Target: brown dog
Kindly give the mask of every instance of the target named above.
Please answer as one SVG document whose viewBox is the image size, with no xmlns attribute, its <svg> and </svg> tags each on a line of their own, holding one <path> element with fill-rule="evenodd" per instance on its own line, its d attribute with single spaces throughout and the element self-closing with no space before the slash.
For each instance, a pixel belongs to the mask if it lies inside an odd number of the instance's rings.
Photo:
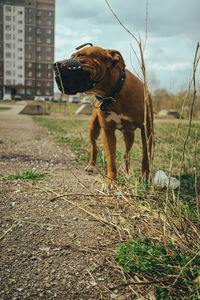
<svg viewBox="0 0 200 300">
<path fill-rule="evenodd" d="M 136 128 L 140 128 L 143 148 L 142 171 L 142 175 L 146 174 L 148 177 L 149 171 L 149 162 L 151 156 L 153 125 L 153 115 L 151 97 L 147 98 L 146 112 L 145 112 L 144 89 L 143 83 L 129 71 L 125 69 L 125 63 L 120 53 L 115 50 L 106 50 L 99 47 L 90 46 L 78 51 L 72 55 L 72 59 L 77 61 L 81 69 L 89 72 L 91 81 L 89 88 L 86 92 L 94 95 L 98 98 L 93 111 L 89 133 L 92 146 L 90 160 L 88 166 L 94 166 L 96 161 L 97 151 L 97 145 L 96 141 L 102 129 L 102 138 L 106 154 L 107 164 L 107 171 L 108 183 L 112 184 L 117 175 L 116 160 L 116 143 L 115 130 L 118 129 L 122 131 L 125 144 L 125 150 L 124 159 L 127 171 L 130 163 L 129 154 L 134 141 L 134 132 Z M 65 61 L 59 62 L 65 69 Z"/>
</svg>

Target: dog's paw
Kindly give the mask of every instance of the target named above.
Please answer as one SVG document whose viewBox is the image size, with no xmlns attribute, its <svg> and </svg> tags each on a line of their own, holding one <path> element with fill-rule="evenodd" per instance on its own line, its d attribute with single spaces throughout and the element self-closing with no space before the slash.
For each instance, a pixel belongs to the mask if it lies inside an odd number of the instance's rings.
<svg viewBox="0 0 200 300">
<path fill-rule="evenodd" d="M 114 190 L 115 189 L 115 185 L 113 184 L 103 183 L 101 186 L 101 187 L 100 191 L 103 192 L 109 192 Z"/>
<path fill-rule="evenodd" d="M 96 173 L 95 166 L 88 165 L 85 167 L 85 171 L 89 174 L 93 174 Z"/>
</svg>

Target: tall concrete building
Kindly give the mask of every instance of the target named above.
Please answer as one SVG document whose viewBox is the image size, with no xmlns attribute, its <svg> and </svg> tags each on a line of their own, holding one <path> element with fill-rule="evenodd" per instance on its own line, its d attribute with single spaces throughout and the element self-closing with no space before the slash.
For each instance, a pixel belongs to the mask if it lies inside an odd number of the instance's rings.
<svg viewBox="0 0 200 300">
<path fill-rule="evenodd" d="M 53 71 L 54 55 L 54 41 L 55 7 L 55 0 L 0 0 L 0 99 L 6 94 L 14 96 L 17 95 L 21 95 L 23 99 L 34 99 L 36 96 L 49 98 L 53 95 L 54 81 Z"/>
</svg>

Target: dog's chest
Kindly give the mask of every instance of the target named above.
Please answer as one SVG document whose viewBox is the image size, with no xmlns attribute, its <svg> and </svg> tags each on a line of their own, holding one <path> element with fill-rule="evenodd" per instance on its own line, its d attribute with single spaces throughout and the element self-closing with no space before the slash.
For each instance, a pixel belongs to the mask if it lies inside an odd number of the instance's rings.
<svg viewBox="0 0 200 300">
<path fill-rule="evenodd" d="M 109 122 L 114 122 L 116 128 L 123 131 L 124 130 L 135 130 L 136 128 L 136 127 L 133 122 L 133 120 L 129 117 L 123 114 L 118 114 L 115 112 L 111 111 L 107 117 L 106 118 L 106 123 Z"/>
</svg>

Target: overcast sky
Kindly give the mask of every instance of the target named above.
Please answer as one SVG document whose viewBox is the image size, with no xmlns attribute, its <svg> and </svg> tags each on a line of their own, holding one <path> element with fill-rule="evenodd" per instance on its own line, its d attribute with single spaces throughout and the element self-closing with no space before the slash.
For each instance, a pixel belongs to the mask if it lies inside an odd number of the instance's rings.
<svg viewBox="0 0 200 300">
<path fill-rule="evenodd" d="M 146 64 L 150 86 L 150 89 L 157 88 L 167 88 L 170 92 L 175 92 L 181 89 L 186 88 L 192 73 L 192 65 L 197 42 L 200 41 L 200 0 L 169 0 L 165 1 L 157 0 L 149 0 L 148 7 L 148 35 L 147 44 L 145 52 Z M 86 42 L 90 42 L 97 46 L 109 49 L 116 49 L 121 52 L 125 60 L 127 68 L 131 71 L 140 72 L 140 68 L 130 45 L 138 52 L 138 47 L 131 36 L 122 28 L 112 14 L 104 0 L 56 0 L 56 19 L 55 42 L 55 61 L 70 57 L 69 56 L 74 52 L 76 47 Z M 109 0 L 110 5 L 122 22 L 136 37 L 138 32 L 144 38 L 145 28 L 146 0 Z"/>
</svg>

